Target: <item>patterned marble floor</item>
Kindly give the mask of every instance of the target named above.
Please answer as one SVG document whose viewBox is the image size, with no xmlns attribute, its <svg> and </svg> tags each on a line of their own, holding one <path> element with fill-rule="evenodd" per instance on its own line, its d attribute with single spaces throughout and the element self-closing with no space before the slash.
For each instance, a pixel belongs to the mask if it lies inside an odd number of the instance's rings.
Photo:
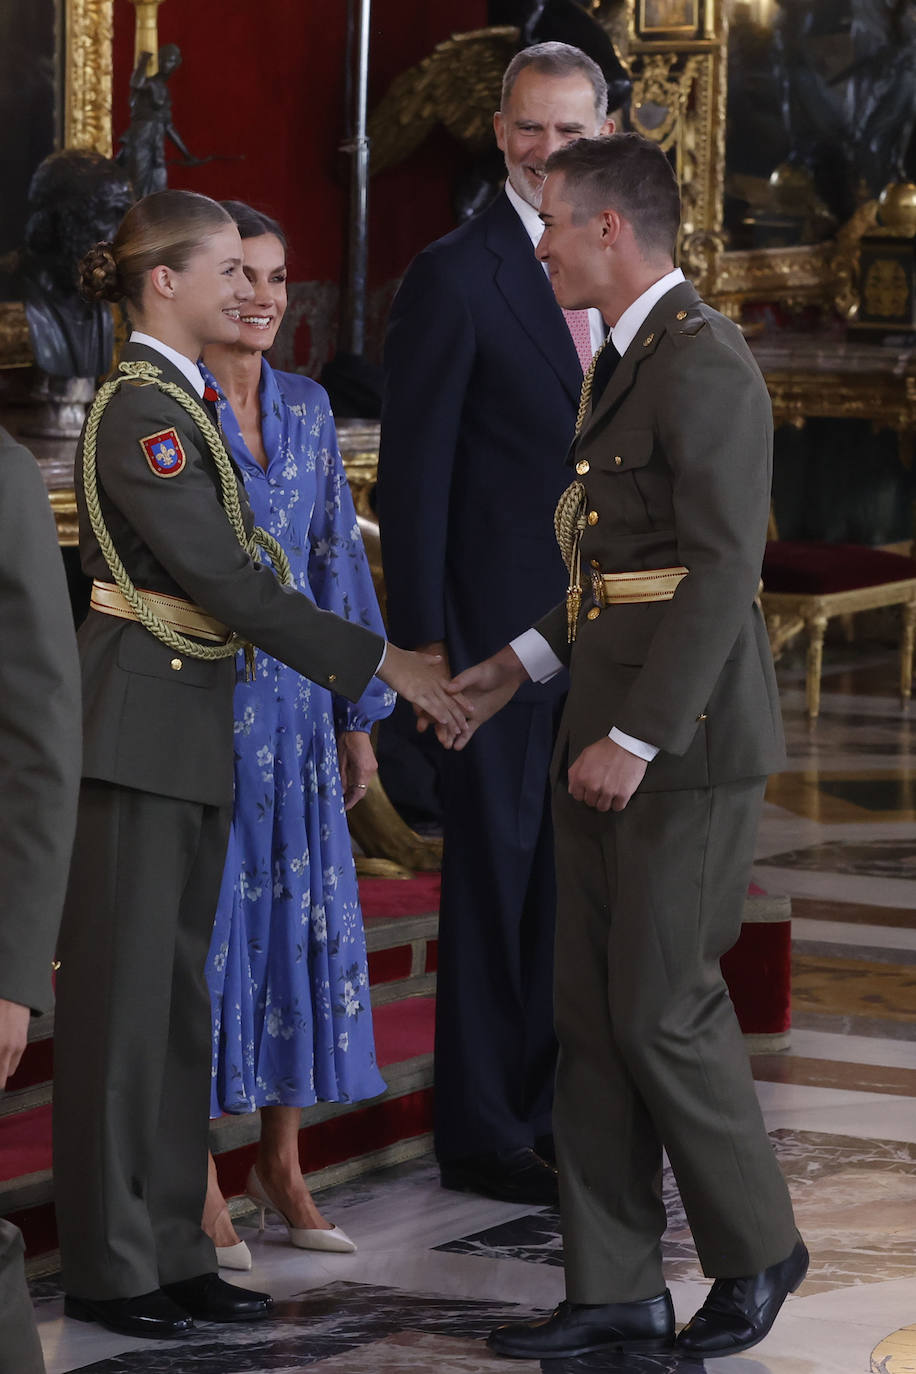
<svg viewBox="0 0 916 1374">
<path fill-rule="evenodd" d="M 791 758 L 788 770 L 771 783 L 759 840 L 756 879 L 764 888 L 793 897 L 793 1041 L 788 1054 L 756 1056 L 754 1069 L 765 1117 L 813 1257 L 810 1274 L 766 1341 L 746 1355 L 709 1363 L 709 1374 L 916 1374 L 916 759 L 916 729 L 895 698 L 896 664 L 891 655 L 858 653 L 855 662 L 827 661 L 821 721 L 812 733 L 804 722 L 802 670 L 791 662 L 780 671 Z M 322 1198 L 323 1209 L 360 1242 L 353 1257 L 293 1251 L 281 1229 L 243 1230 L 254 1254 L 254 1270 L 244 1280 L 274 1293 L 277 1314 L 269 1324 L 200 1328 L 186 1341 L 164 1344 L 126 1340 L 62 1318 L 59 1289 L 53 1277 L 33 1285 L 49 1374 L 81 1369 L 96 1374 L 292 1374 L 305 1369 L 340 1374 L 494 1374 L 515 1367 L 489 1355 L 480 1338 L 500 1319 L 552 1307 L 562 1295 L 562 1251 L 556 1214 L 441 1191 L 433 1162 L 427 1158 L 333 1190 Z M 679 1321 L 688 1318 L 706 1292 L 674 1183 L 666 1173 L 669 1228 L 665 1242 L 668 1275 Z M 543 1364 L 550 1374 L 592 1370 L 632 1374 L 701 1374 L 702 1366 L 666 1356 L 594 1357 Z"/>
</svg>

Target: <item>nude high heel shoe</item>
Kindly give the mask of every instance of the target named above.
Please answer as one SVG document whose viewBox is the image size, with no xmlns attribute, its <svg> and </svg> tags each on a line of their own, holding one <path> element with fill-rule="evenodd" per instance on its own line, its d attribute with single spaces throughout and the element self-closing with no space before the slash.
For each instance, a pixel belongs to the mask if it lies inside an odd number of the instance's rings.
<svg viewBox="0 0 916 1374">
<path fill-rule="evenodd" d="M 222 1268 L 248 1272 L 252 1267 L 252 1257 L 247 1244 L 243 1241 L 239 1241 L 231 1246 L 221 1246 L 214 1243 L 216 1253 L 218 1268 Z M 228 1208 L 224 1208 L 217 1217 L 217 1225 L 224 1215 L 228 1216 Z"/>
<path fill-rule="evenodd" d="M 267 1195 L 253 1166 L 246 1181 L 246 1190 L 249 1197 L 256 1205 L 259 1211 L 259 1229 L 263 1231 L 265 1224 L 265 1214 L 268 1209 L 277 1214 L 286 1225 L 290 1243 L 299 1248 L 344 1253 L 354 1253 L 358 1248 L 340 1227 L 334 1226 L 330 1229 L 293 1227 L 287 1217 Z"/>
</svg>

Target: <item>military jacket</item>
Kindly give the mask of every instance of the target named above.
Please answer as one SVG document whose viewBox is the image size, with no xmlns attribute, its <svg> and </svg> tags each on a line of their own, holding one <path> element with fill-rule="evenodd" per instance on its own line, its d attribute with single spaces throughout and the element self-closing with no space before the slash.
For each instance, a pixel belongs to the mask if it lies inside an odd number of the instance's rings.
<svg viewBox="0 0 916 1374">
<path fill-rule="evenodd" d="M 784 742 L 773 663 L 757 596 L 768 521 L 772 472 L 772 411 L 764 380 L 738 327 L 703 302 L 687 282 L 675 286 L 657 302 L 600 395 L 596 395 L 569 455 L 570 472 L 585 488 L 587 516 L 581 546 L 584 593 L 574 645 L 567 644 L 565 605 L 556 608 L 536 626 L 571 671 L 571 684 L 555 764 L 562 769 L 613 726 L 661 750 L 648 768 L 641 790 L 695 787 L 766 774 L 783 766 Z M 590 573 L 635 572 L 681 566 L 689 570 L 670 601 L 595 607 L 589 591 Z"/>
<path fill-rule="evenodd" d="M 354 701 L 360 697 L 379 664 L 385 642 L 376 633 L 317 608 L 307 596 L 281 585 L 269 567 L 256 565 L 240 545 L 221 504 L 218 472 L 202 434 L 181 404 L 155 386 L 126 383 L 115 394 L 101 420 L 96 448 L 101 508 L 116 549 L 136 587 L 182 597 L 307 677 Z M 172 651 L 138 623 L 91 610 L 79 633 L 84 705 L 84 775 L 184 799 L 219 805 L 231 802 L 233 792 L 233 695 L 237 666 L 234 658 L 208 662 Z M 89 523 L 82 477 L 84 434 L 77 456 L 75 482 L 80 522 L 80 556 L 86 575 L 107 582 L 113 580 Z M 166 379 L 192 392 L 187 379 L 161 353 L 138 344 L 127 344 L 121 358 L 152 362 Z M 239 483 L 246 528 L 253 524 L 250 508 Z"/>
</svg>

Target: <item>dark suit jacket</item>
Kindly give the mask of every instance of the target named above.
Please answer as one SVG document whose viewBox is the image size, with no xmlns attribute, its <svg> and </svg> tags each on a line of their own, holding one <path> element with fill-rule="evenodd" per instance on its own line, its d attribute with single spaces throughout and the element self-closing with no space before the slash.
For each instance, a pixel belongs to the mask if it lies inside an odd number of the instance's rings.
<svg viewBox="0 0 916 1374">
<path fill-rule="evenodd" d="M 596 519 L 587 525 L 580 544 L 586 585 L 592 564 L 605 573 L 683 566 L 690 570 L 669 602 L 610 606 L 590 621 L 591 594 L 585 593 L 574 646 L 566 644 L 565 606 L 559 606 L 537 626 L 570 669 L 571 683 L 556 756 L 561 767 L 614 727 L 661 748 L 640 786 L 643 791 L 703 786 L 771 773 L 784 763 L 784 743 L 773 663 L 761 612 L 755 603 L 766 537 L 772 474 L 772 411 L 764 380 L 738 327 L 702 302 L 689 282 L 674 287 L 655 306 L 593 406 L 568 461 L 588 468 L 580 477 Z"/>
<path fill-rule="evenodd" d="M 576 351 L 548 280 L 516 211 L 503 193 L 484 213 L 422 251 L 410 266 L 393 304 L 385 351 L 386 387 L 382 415 L 378 494 L 381 537 L 391 638 L 408 646 L 446 639 L 456 672 L 490 654 L 554 605 L 566 588 L 565 567 L 550 541 L 554 506 L 568 479 L 563 461 L 574 429 L 582 378 Z M 530 696 L 554 696 L 563 684 L 527 690 Z"/>
<path fill-rule="evenodd" d="M 66 886 L 76 815 L 80 762 L 79 666 L 69 598 L 55 527 L 42 477 L 32 456 L 0 428 L 0 997 L 43 1012 L 52 1006 L 51 966 Z"/>
<path fill-rule="evenodd" d="M 221 504 L 217 471 L 201 434 L 181 404 L 154 386 L 122 385 L 105 412 L 98 431 L 97 463 L 103 513 L 117 550 L 136 587 L 184 597 L 307 677 L 354 701 L 360 697 L 377 668 L 384 640 L 365 628 L 318 609 L 306 595 L 280 585 L 269 568 L 255 565 L 239 545 Z M 231 802 L 233 794 L 233 689 L 236 677 L 236 660 L 207 661 L 179 656 L 137 623 L 90 611 L 79 632 L 85 714 L 84 776 L 216 806 Z M 139 440 L 170 428 L 176 430 L 188 461 L 181 472 L 168 478 L 154 474 Z M 82 440 L 75 467 L 82 563 L 87 576 L 109 582 L 113 580 L 89 525 L 82 486 Z M 161 369 L 163 378 L 191 391 L 187 379 L 158 352 L 131 343 L 122 351 L 123 360 L 147 360 Z M 242 501 L 249 527 L 252 514 L 242 490 Z"/>
</svg>

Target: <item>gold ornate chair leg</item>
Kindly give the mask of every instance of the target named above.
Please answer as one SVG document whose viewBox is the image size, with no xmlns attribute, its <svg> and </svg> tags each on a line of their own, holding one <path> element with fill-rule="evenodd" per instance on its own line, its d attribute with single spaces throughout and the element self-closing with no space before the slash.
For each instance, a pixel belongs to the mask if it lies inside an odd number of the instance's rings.
<svg viewBox="0 0 916 1374">
<path fill-rule="evenodd" d="M 853 614 L 845 614 L 840 617 L 846 643 L 850 645 L 854 643 L 856 638 L 855 629 L 855 618 Z"/>
<path fill-rule="evenodd" d="M 908 706 L 912 691 L 914 647 L 916 640 L 916 601 L 909 601 L 902 606 L 902 630 L 900 654 L 900 688 L 903 707 Z"/>
<path fill-rule="evenodd" d="M 415 871 L 436 871 L 441 867 L 442 841 L 438 838 L 426 838 L 413 831 L 400 816 L 389 799 L 377 775 L 370 782 L 365 798 L 348 815 L 351 834 L 367 859 L 390 861 L 391 868 L 383 873 L 376 864 L 369 866 L 366 876 L 404 876 L 397 873 L 397 868 Z M 357 871 L 363 867 L 357 859 Z"/>
<path fill-rule="evenodd" d="M 809 639 L 807 657 L 806 690 L 808 721 L 813 724 L 819 715 L 821 690 L 821 680 L 824 638 L 828 619 L 822 615 L 817 615 L 807 621 Z"/>
</svg>

